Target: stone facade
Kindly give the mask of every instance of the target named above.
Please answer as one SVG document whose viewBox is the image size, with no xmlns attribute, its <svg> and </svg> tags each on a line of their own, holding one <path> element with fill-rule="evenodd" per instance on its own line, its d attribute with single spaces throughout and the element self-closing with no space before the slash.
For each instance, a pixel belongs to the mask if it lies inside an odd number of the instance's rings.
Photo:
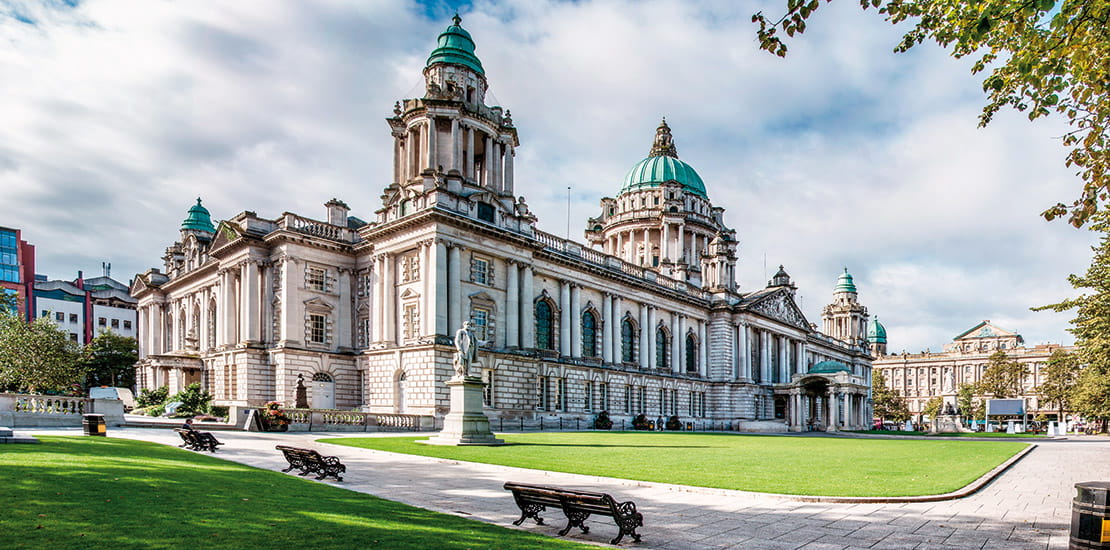
<svg viewBox="0 0 1110 550">
<path fill-rule="evenodd" d="M 335 199 L 326 204 L 326 222 L 288 213 L 271 220 L 245 211 L 212 227 L 198 201 L 182 229 L 182 240 L 167 249 L 163 271 L 153 269 L 136 277 L 132 292 L 139 300 L 141 385 L 177 387 L 195 378 L 216 394 L 217 403 L 255 406 L 271 399 L 291 403 L 298 373 L 315 382 L 309 392 L 331 392 L 335 408 L 442 416 L 448 411 L 454 332 L 469 320 L 480 344 L 478 367 L 485 385 L 485 412 L 491 419 L 552 416 L 590 420 L 604 409 L 617 421 L 636 416 L 711 419 L 754 429 L 854 429 L 870 424 L 870 356 L 865 341 L 850 333 L 839 339 L 818 332 L 794 303 L 795 287 L 781 268 L 766 288 L 744 292 L 735 285 L 736 232 L 724 226 L 724 209 L 713 206 L 694 170 L 679 160 L 667 124 L 660 125 L 645 169 L 614 198 L 602 198 L 602 215 L 587 222 L 585 245 L 537 230 L 537 218 L 515 189 L 513 158 L 520 141 L 509 111 L 485 104 L 486 79 L 470 36 L 456 22 L 442 34 L 425 70 L 425 97 L 399 101 L 387 122 L 394 138 L 393 180 L 382 192 L 382 205 L 368 223 L 349 215 L 348 206 Z M 850 316 L 866 324 L 865 308 L 827 311 L 830 320 Z M 821 363 L 839 365 L 830 371 L 810 372 Z"/>
<path fill-rule="evenodd" d="M 1027 411 L 1034 415 L 1044 414 L 1051 419 L 1058 419 L 1059 411 L 1040 402 L 1036 389 L 1043 380 L 1041 370 L 1054 351 L 1061 350 L 1073 352 L 1075 347 L 1049 344 L 1026 347 L 1022 335 L 999 327 L 986 320 L 957 336 L 939 352 L 905 353 L 879 356 L 874 360 L 874 368 L 882 371 L 887 385 L 905 397 L 910 412 L 920 421 L 924 407 L 929 400 L 937 396 L 943 397 L 945 401 L 954 403 L 957 390 L 961 385 L 978 382 L 986 370 L 990 356 L 1001 349 L 1008 357 L 1026 365 L 1029 372 L 1024 384 L 1025 392 L 1019 397 L 1025 401 Z"/>
</svg>

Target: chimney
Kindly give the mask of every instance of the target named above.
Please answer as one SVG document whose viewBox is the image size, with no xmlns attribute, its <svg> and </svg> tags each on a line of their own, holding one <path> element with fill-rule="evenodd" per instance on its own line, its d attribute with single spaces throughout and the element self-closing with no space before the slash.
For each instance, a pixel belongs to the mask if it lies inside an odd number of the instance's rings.
<svg viewBox="0 0 1110 550">
<path fill-rule="evenodd" d="M 83 272 L 79 270 L 77 280 L 75 281 L 75 285 L 80 289 L 84 290 L 84 285 Z"/>
<path fill-rule="evenodd" d="M 350 209 L 347 204 L 335 198 L 325 203 L 327 209 L 328 221 L 329 224 L 347 228 L 347 215 Z"/>
<path fill-rule="evenodd" d="M 107 278 L 110 277 L 111 264 L 110 263 L 102 262 L 102 264 L 103 276 Z"/>
</svg>

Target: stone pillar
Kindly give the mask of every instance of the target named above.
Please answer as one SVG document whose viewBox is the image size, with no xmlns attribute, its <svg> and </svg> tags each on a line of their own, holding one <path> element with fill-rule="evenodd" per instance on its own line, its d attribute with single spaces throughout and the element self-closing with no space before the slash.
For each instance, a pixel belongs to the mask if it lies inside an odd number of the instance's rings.
<svg viewBox="0 0 1110 550">
<path fill-rule="evenodd" d="M 294 313 L 298 311 L 294 304 L 296 289 L 299 285 L 296 276 L 296 264 L 292 258 L 283 256 L 276 268 L 281 270 L 281 280 L 280 303 L 281 310 L 280 334 L 275 334 L 275 340 L 281 342 L 296 341 L 300 340 L 293 328 L 296 321 L 302 328 L 301 334 L 303 334 L 303 318 L 294 318 Z M 375 328 L 378 322 L 374 321 Z"/>
<path fill-rule="evenodd" d="M 467 143 L 465 159 L 465 178 L 476 181 L 477 177 L 475 173 L 474 159 L 475 151 L 475 130 L 471 127 L 466 127 Z"/>
<path fill-rule="evenodd" d="M 408 166 L 406 170 L 407 181 L 414 178 L 419 171 L 419 157 L 418 159 L 421 137 L 420 125 L 416 124 L 409 129 L 407 143 L 408 149 Z"/>
<path fill-rule="evenodd" d="M 436 258 L 437 246 L 432 240 L 421 242 L 420 257 L 420 264 L 422 292 L 420 307 L 420 334 L 426 336 L 436 335 L 437 298 L 436 285 Z M 453 125 L 456 120 L 452 119 Z"/>
<path fill-rule="evenodd" d="M 647 338 L 648 360 L 648 367 L 651 369 L 663 368 L 665 366 L 657 364 L 656 349 L 656 308 L 649 305 L 647 315 Z"/>
<path fill-rule="evenodd" d="M 523 268 L 522 284 L 520 305 L 521 309 L 521 325 L 522 347 L 529 348 L 535 348 L 535 333 L 533 269 L 531 265 L 525 265 Z"/>
<path fill-rule="evenodd" d="M 337 311 L 337 316 L 334 320 L 334 325 L 337 338 L 336 343 L 339 348 L 353 349 L 354 345 L 352 335 L 352 296 L 351 271 L 346 268 L 339 268 L 338 284 L 339 300 Z"/>
<path fill-rule="evenodd" d="M 645 349 L 648 341 L 647 329 L 648 321 L 648 305 L 641 303 L 639 306 L 639 322 L 640 326 L 639 345 L 639 364 L 641 369 L 647 369 L 649 365 L 649 350 Z"/>
<path fill-rule="evenodd" d="M 678 313 L 671 313 L 671 340 L 670 345 L 671 355 L 670 359 L 671 363 L 671 369 L 673 373 L 678 373 L 682 372 L 683 366 L 680 361 L 681 356 L 678 349 L 681 338 L 679 336 L 680 332 L 679 317 Z"/>
<path fill-rule="evenodd" d="M 461 247 L 455 244 L 448 249 L 447 284 L 447 294 L 448 316 L 449 320 L 446 334 L 450 337 L 461 327 L 462 323 L 461 269 Z"/>
<path fill-rule="evenodd" d="M 610 338 L 613 343 L 613 363 L 623 363 L 623 343 L 621 327 L 623 318 L 622 309 L 622 299 L 619 295 L 614 295 L 612 301 L 612 325 L 610 328 Z"/>
<path fill-rule="evenodd" d="M 483 173 L 480 179 L 480 184 L 485 187 L 492 189 L 492 181 L 491 177 L 492 169 L 492 139 L 488 136 L 484 136 L 484 154 Z"/>
<path fill-rule="evenodd" d="M 685 262 L 686 259 L 685 254 L 685 244 L 684 223 L 678 223 L 677 244 L 676 261 Z"/>
<path fill-rule="evenodd" d="M 403 180 L 403 158 L 402 137 L 395 134 L 394 139 L 393 177 L 393 183 L 401 183 Z"/>
<path fill-rule="evenodd" d="M 491 183 L 490 187 L 498 193 L 502 192 L 502 171 L 501 166 L 502 160 L 501 149 L 501 145 L 499 141 L 494 140 L 493 143 L 492 162 L 490 167 L 491 169 Z"/>
<path fill-rule="evenodd" d="M 660 252 L 661 260 L 666 260 L 670 259 L 670 247 L 669 243 L 670 235 L 669 230 L 670 224 L 665 223 L 662 224 L 660 244 Z"/>
<path fill-rule="evenodd" d="M 834 386 L 829 388 L 829 401 L 828 424 L 826 430 L 832 432 L 838 431 L 839 415 L 839 389 Z"/>
<path fill-rule="evenodd" d="M 383 327 L 385 335 L 384 340 L 391 345 L 396 344 L 398 340 L 396 328 L 397 308 L 395 276 L 396 270 L 396 257 L 391 253 L 385 253 L 383 258 L 384 262 L 384 270 L 383 277 L 384 285 L 383 302 L 384 302 L 382 310 L 384 320 Z"/>
<path fill-rule="evenodd" d="M 242 290 L 241 297 L 244 316 L 242 326 L 243 334 L 241 340 L 255 343 L 260 342 L 260 313 L 261 297 L 259 290 L 258 262 L 254 260 L 247 260 L 242 267 Z"/>
<path fill-rule="evenodd" d="M 577 358 L 582 357 L 581 335 L 582 329 L 581 325 L 582 317 L 581 299 L 580 295 L 581 287 L 577 284 L 570 284 L 570 313 L 571 325 L 570 329 L 571 347 L 571 356 Z"/>
<path fill-rule="evenodd" d="M 459 137 L 459 118 L 451 118 L 451 148 L 450 169 L 458 171 L 460 170 L 460 151 L 461 145 Z"/>
<path fill-rule="evenodd" d="M 150 320 L 151 330 L 151 341 L 150 354 L 160 354 L 166 351 L 164 344 L 165 338 L 164 305 L 160 304 L 152 304 L 152 315 Z"/>
<path fill-rule="evenodd" d="M 427 148 L 427 169 L 432 170 L 437 170 L 438 166 L 436 121 L 435 117 L 429 117 L 426 124 Z"/>
<path fill-rule="evenodd" d="M 675 351 L 679 358 L 678 362 L 679 366 L 679 372 L 686 372 L 687 359 L 686 356 L 686 343 L 687 319 L 685 315 L 680 314 L 678 318 L 678 323 L 679 329 L 677 335 L 674 340 L 674 345 Z"/>
<path fill-rule="evenodd" d="M 514 162 L 515 150 L 512 146 L 507 144 L 507 149 L 505 155 L 504 194 L 513 195 L 514 193 Z"/>
<path fill-rule="evenodd" d="M 762 381 L 767 382 L 772 382 L 773 378 L 773 374 L 770 370 L 771 366 L 771 347 L 770 343 L 772 335 L 767 331 L 763 331 L 761 334 L 761 369 L 760 369 Z"/>
<path fill-rule="evenodd" d="M 614 323 L 613 306 L 613 295 L 605 291 L 603 298 L 602 311 L 602 358 L 604 363 L 608 364 L 613 363 L 613 340 L 611 336 Z"/>
<path fill-rule="evenodd" d="M 448 266 L 449 262 L 447 246 L 444 241 L 437 239 L 433 251 L 435 256 L 433 260 L 434 264 L 435 284 L 435 299 L 433 303 L 435 308 L 434 313 L 434 334 L 450 336 L 448 329 L 449 310 Z"/>
<path fill-rule="evenodd" d="M 505 310 L 506 316 L 505 345 L 509 348 L 520 348 L 520 299 L 519 268 L 515 261 L 509 260 L 506 263 L 506 301 Z"/>
<path fill-rule="evenodd" d="M 566 281 L 560 281 L 560 346 L 559 351 L 561 356 L 569 357 L 572 353 L 571 348 L 571 329 L 572 325 L 571 312 L 570 289 L 570 283 Z"/>
</svg>

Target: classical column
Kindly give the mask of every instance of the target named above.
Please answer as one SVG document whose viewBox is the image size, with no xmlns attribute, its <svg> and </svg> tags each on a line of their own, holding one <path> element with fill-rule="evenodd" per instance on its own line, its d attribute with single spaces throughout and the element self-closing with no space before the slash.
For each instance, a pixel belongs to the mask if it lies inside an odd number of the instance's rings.
<svg viewBox="0 0 1110 550">
<path fill-rule="evenodd" d="M 274 322 L 274 275 L 276 267 L 274 263 L 267 261 L 262 266 L 262 299 L 261 328 L 260 333 L 262 342 L 272 343 L 276 342 Z M 198 335 L 204 344 L 200 349 L 207 349 L 207 343 L 208 333 L 207 328 L 208 324 L 205 320 L 202 324 L 203 329 L 198 329 Z M 202 295 L 202 317 L 208 317 L 208 291 Z"/>
<path fill-rule="evenodd" d="M 602 358 L 604 363 L 608 364 L 613 362 L 613 340 L 611 336 L 614 319 L 612 308 L 613 308 L 613 295 L 605 291 L 603 298 L 602 309 Z"/>
<path fill-rule="evenodd" d="M 671 371 L 674 373 L 681 373 L 683 367 L 680 361 L 679 344 L 681 340 L 679 336 L 680 332 L 679 317 L 677 313 L 671 313 L 671 339 L 669 347 L 671 351 L 671 355 L 670 359 L 671 365 Z"/>
<path fill-rule="evenodd" d="M 461 247 L 454 243 L 448 250 L 447 285 L 447 300 L 449 321 L 446 334 L 451 337 L 462 325 L 461 267 Z"/>
<path fill-rule="evenodd" d="M 420 256 L 421 285 L 423 289 L 420 306 L 420 334 L 426 336 L 436 334 L 437 299 L 436 284 L 436 254 L 437 246 L 432 240 L 421 243 Z M 455 124 L 455 118 L 451 122 Z"/>
<path fill-rule="evenodd" d="M 762 381 L 769 383 L 773 381 L 773 375 L 770 370 L 772 365 L 771 360 L 771 348 L 770 341 L 772 336 L 769 331 L 763 331 L 761 334 L 761 367 L 760 369 Z"/>
<path fill-rule="evenodd" d="M 666 223 L 662 224 L 660 244 L 660 251 L 661 261 L 670 259 L 670 254 L 669 237 L 670 239 L 669 228 L 670 224 Z"/>
<path fill-rule="evenodd" d="M 625 254 L 624 243 L 624 236 L 623 232 L 618 232 L 616 236 L 616 248 L 614 252 L 614 255 L 625 261 L 628 261 Z"/>
<path fill-rule="evenodd" d="M 520 348 L 520 298 L 519 269 L 515 261 L 509 259 L 506 263 L 506 300 L 505 311 L 506 315 L 505 344 L 509 348 Z"/>
<path fill-rule="evenodd" d="M 685 262 L 685 247 L 684 224 L 680 222 L 678 225 L 677 242 L 677 246 L 676 261 L 680 261 Z"/>
<path fill-rule="evenodd" d="M 560 281 L 559 286 L 560 328 L 560 346 L 559 351 L 561 356 L 571 356 L 571 313 L 570 290 L 570 283 L 566 281 Z"/>
<path fill-rule="evenodd" d="M 429 117 L 426 124 L 427 140 L 427 168 L 431 170 L 438 170 L 437 159 L 437 138 L 436 119 L 433 117 Z"/>
<path fill-rule="evenodd" d="M 334 322 L 336 338 L 335 343 L 339 348 L 353 348 L 354 344 L 352 336 L 352 293 L 351 270 L 341 266 L 338 270 L 339 300 L 337 311 L 337 317 Z"/>
<path fill-rule="evenodd" d="M 791 344 L 791 341 L 785 336 L 780 336 L 780 344 L 779 348 L 780 356 L 780 369 L 781 373 L 780 378 L 780 382 L 789 382 L 790 378 L 790 368 L 788 362 L 789 355 L 788 348 Z"/>
<path fill-rule="evenodd" d="M 434 334 L 445 335 L 450 335 L 448 331 L 449 308 L 448 283 L 448 251 L 445 242 L 437 239 L 433 249 L 434 255 L 435 293 L 434 310 L 430 316 L 434 316 Z"/>
<path fill-rule="evenodd" d="M 524 265 L 523 270 L 520 306 L 521 316 L 521 325 L 522 347 L 527 348 L 535 348 L 535 331 L 534 304 L 533 267 L 529 265 Z"/>
<path fill-rule="evenodd" d="M 451 146 L 450 169 L 458 171 L 460 168 L 460 147 L 461 145 L 459 137 L 459 119 L 454 117 L 450 119 L 451 125 Z"/>
<path fill-rule="evenodd" d="M 571 356 L 577 358 L 582 356 L 581 336 L 582 330 L 581 322 L 582 320 L 581 295 L 581 287 L 577 284 L 571 284 L 570 289 L 571 347 Z"/>
<path fill-rule="evenodd" d="M 474 161 L 475 131 L 473 127 L 467 127 L 465 130 L 467 137 L 467 143 L 465 155 L 465 178 L 472 180 L 476 180 Z"/>
<path fill-rule="evenodd" d="M 502 190 L 502 181 L 501 176 L 502 172 L 501 165 L 502 161 L 501 150 L 501 145 L 499 141 L 495 140 L 493 142 L 492 162 L 490 166 L 491 170 L 491 181 L 490 186 L 495 192 L 500 193 Z"/>
<path fill-rule="evenodd" d="M 402 140 L 400 136 L 394 134 L 394 147 L 393 170 L 394 183 L 401 183 L 403 180 L 402 168 L 403 164 L 403 157 Z"/>
<path fill-rule="evenodd" d="M 408 168 L 406 171 L 406 181 L 414 178 L 419 171 L 418 165 L 419 161 L 418 157 L 418 153 L 421 137 L 420 125 L 413 125 L 408 132 Z"/>
<path fill-rule="evenodd" d="M 158 354 L 165 353 L 166 350 L 164 345 L 165 339 L 164 307 L 161 303 L 152 305 L 153 313 L 151 320 L 151 354 Z"/>
<path fill-rule="evenodd" d="M 385 306 L 383 309 L 384 319 L 385 341 L 391 344 L 395 344 L 398 340 L 397 336 L 396 323 L 398 315 L 398 310 L 396 296 L 396 258 L 391 252 L 384 254 L 384 277 L 385 289 L 384 296 Z"/>
<path fill-rule="evenodd" d="M 514 162 L 515 150 L 510 143 L 506 145 L 505 160 L 504 186 L 503 190 L 505 194 L 512 195 L 514 194 Z"/>
<path fill-rule="evenodd" d="M 639 343 L 640 351 L 639 364 L 641 369 L 647 369 L 649 365 L 649 356 L 650 350 L 645 349 L 648 341 L 648 306 L 642 302 L 639 306 L 639 320 L 640 328 Z"/>
<path fill-rule="evenodd" d="M 493 155 L 492 157 L 492 140 L 489 136 L 485 136 L 483 140 L 484 146 L 484 152 L 483 173 L 481 177 L 480 185 L 492 189 L 492 181 L 491 176 Z"/>
<path fill-rule="evenodd" d="M 623 339 L 621 327 L 623 318 L 622 311 L 622 298 L 618 295 L 614 295 L 612 299 L 612 323 L 609 332 L 613 350 L 613 363 L 619 363 L 623 362 Z"/>
<path fill-rule="evenodd" d="M 651 264 L 651 256 L 652 254 L 650 238 L 650 228 L 644 228 L 643 233 L 643 256 L 641 260 L 641 265 L 650 266 Z"/>
<path fill-rule="evenodd" d="M 244 317 L 242 325 L 243 333 L 241 339 L 252 342 L 260 342 L 259 330 L 260 326 L 260 307 L 261 297 L 259 291 L 258 262 L 249 258 L 242 267 L 242 289 L 241 298 Z"/>
<path fill-rule="evenodd" d="M 652 369 L 663 368 L 663 365 L 657 365 L 656 348 L 656 307 L 648 305 L 647 320 L 647 334 L 648 368 Z"/>
<path fill-rule="evenodd" d="M 678 356 L 679 372 L 685 373 L 687 364 L 686 350 L 687 317 L 681 313 L 678 317 L 678 325 L 679 329 L 674 340 L 674 348 Z"/>
<path fill-rule="evenodd" d="M 706 322 L 703 320 L 698 320 L 698 339 L 699 367 L 699 371 L 702 376 L 708 376 L 708 343 L 706 340 Z"/>
</svg>

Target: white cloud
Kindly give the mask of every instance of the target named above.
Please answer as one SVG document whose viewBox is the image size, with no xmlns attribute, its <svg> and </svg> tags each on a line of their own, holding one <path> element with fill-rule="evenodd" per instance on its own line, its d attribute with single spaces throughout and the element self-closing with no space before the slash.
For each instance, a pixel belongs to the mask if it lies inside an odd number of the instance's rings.
<svg viewBox="0 0 1110 550">
<path fill-rule="evenodd" d="M 560 235 L 566 231 L 566 186 L 573 186 L 571 223 L 576 236 L 603 196 L 616 194 L 625 171 L 646 154 L 659 116 L 669 117 L 682 158 L 698 168 L 712 197 L 741 236 L 741 287 L 758 288 L 780 262 L 795 276 L 807 315 L 816 322 L 843 265 L 855 275 L 864 302 L 887 326 L 892 349 L 934 349 L 984 317 L 1023 333 L 1030 342 L 1066 340 L 1066 314 L 1030 313 L 1027 308 L 1070 295 L 1064 276 L 1085 268 L 1093 236 L 1037 217 L 1047 205 L 1072 197 L 1080 183 L 1062 164 L 1059 123 L 1030 124 L 1019 115 L 1004 114 L 987 130 L 974 127 L 983 97 L 966 61 L 954 61 L 933 45 L 893 55 L 900 31 L 848 2 L 823 5 L 804 36 L 794 39 L 785 61 L 757 50 L 750 16 L 758 7 L 775 14 L 782 3 L 594 1 L 477 2 L 462 16 L 476 42 L 496 100 L 512 111 L 523 142 L 517 157 L 517 190 L 541 213 L 541 228 Z M 395 100 L 421 93 L 421 68 L 446 20 L 428 20 L 419 6 L 399 1 L 145 2 L 141 10 L 123 0 L 91 0 L 70 11 L 30 2 L 16 6 L 34 25 L 0 14 L 0 82 L 19 84 L 0 87 L 0 225 L 20 227 L 38 248 L 39 272 L 62 278 L 111 260 L 119 278 L 156 265 L 194 198 L 201 195 L 217 219 L 248 209 L 272 217 L 286 210 L 319 217 L 328 198 L 341 197 L 363 218 L 371 218 L 389 176 L 391 141 L 385 121 Z"/>
</svg>

